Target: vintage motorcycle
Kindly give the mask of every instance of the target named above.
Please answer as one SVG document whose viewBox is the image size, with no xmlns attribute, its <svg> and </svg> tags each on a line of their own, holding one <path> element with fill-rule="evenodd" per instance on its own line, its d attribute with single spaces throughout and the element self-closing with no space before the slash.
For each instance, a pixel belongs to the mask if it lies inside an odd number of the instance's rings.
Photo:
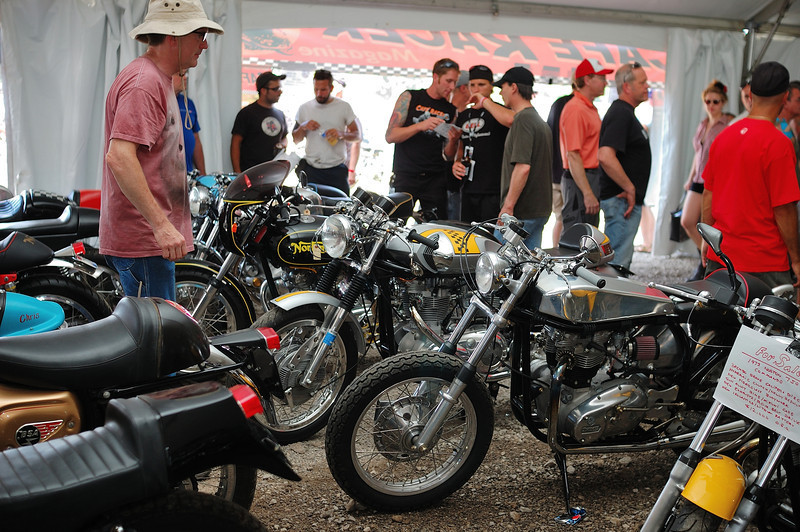
<svg viewBox="0 0 800 532">
<path fill-rule="evenodd" d="M 766 295 L 762 300 L 756 300 L 748 307 L 736 307 L 743 324 L 720 379 L 714 401 L 691 443 L 678 458 L 660 495 L 642 528 L 642 532 L 714 532 L 723 521 L 729 521 L 726 530 L 744 532 L 752 522 L 763 531 L 797 530 L 798 521 L 794 510 L 800 497 L 800 465 L 797 443 L 798 439 L 793 404 L 797 400 L 799 387 L 797 369 L 800 364 L 800 344 L 794 335 L 798 307 L 788 300 Z M 726 406 L 753 421 L 758 436 L 739 447 L 725 446 L 704 457 L 707 441 L 715 426 L 724 416 Z M 720 256 L 721 232 L 700 223 L 703 236 Z"/>
<path fill-rule="evenodd" d="M 177 304 L 156 298 L 123 298 L 110 317 L 86 325 L 33 335 L 0 338 L 0 449 L 37 444 L 102 426 L 106 406 L 111 399 L 124 398 L 193 382 L 215 380 L 228 384 L 246 384 L 264 395 L 280 383 L 273 376 L 271 357 L 268 350 L 279 347 L 277 335 L 270 331 L 251 329 L 208 340 L 196 322 Z M 191 480 L 196 485 L 246 507 L 252 502 L 257 473 L 252 467 L 232 464 Z M 265 415 L 269 421 L 275 416 L 269 409 Z"/>
<path fill-rule="evenodd" d="M 324 251 L 333 258 L 324 271 L 315 291 L 294 292 L 271 300 L 265 314 L 256 321 L 257 326 L 273 328 L 281 338 L 282 346 L 274 355 L 285 395 L 274 398 L 279 424 L 271 428 L 280 442 L 291 442 L 308 438 L 323 427 L 338 396 L 355 375 L 359 355 L 365 353 L 368 340 L 382 357 L 390 356 L 406 346 L 424 347 L 433 344 L 460 316 L 468 299 L 465 275 L 470 276 L 480 252 L 499 248 L 499 244 L 485 231 L 465 237 L 467 228 L 449 222 L 405 226 L 402 221 L 411 216 L 411 195 L 398 193 L 383 197 L 356 189 L 350 202 L 342 202 L 324 222 L 318 232 L 319 240 L 311 240 L 312 254 Z M 461 348 L 466 352 L 485 332 L 485 325 L 476 324 L 463 336 Z M 499 336 L 495 348 L 500 351 L 506 348 L 505 339 Z"/>
<path fill-rule="evenodd" d="M 215 210 L 218 223 L 208 222 L 209 232 L 201 228 L 210 248 L 218 249 L 216 256 L 223 257 L 215 241 L 220 240 L 225 252 L 221 265 L 210 261 L 183 259 L 176 263 L 176 289 L 178 302 L 189 310 L 210 335 L 224 333 L 248 327 L 256 317 L 252 300 L 257 299 L 264 303 L 286 291 L 308 289 L 316 284 L 319 274 L 330 259 L 320 248 L 312 253 L 311 242 L 316 231 L 326 217 L 317 214 L 323 199 L 319 194 L 301 185 L 289 188 L 281 186 L 291 168 L 290 161 L 280 160 L 260 164 L 241 173 L 227 186 Z M 333 203 L 344 198 L 328 199 Z"/>
<path fill-rule="evenodd" d="M 758 279 L 717 272 L 705 280 L 673 288 L 647 285 L 620 277 L 599 275 L 585 268 L 605 262 L 611 251 L 608 243 L 586 234 L 579 254 L 557 258 L 539 250 L 532 252 L 522 244 L 527 232 L 512 218 L 504 216 L 500 229 L 506 242 L 500 250 L 482 253 L 475 272 L 478 293 L 439 352 L 402 353 L 369 367 L 345 390 L 334 407 L 326 430 L 326 457 L 335 481 L 353 498 L 374 508 L 402 510 L 435 503 L 461 487 L 481 464 L 491 441 L 494 423 L 493 403 L 478 367 L 479 360 L 490 351 L 500 330 L 511 326 L 513 340 L 507 367 L 511 372 L 510 402 L 513 414 L 532 434 L 552 448 L 562 475 L 567 512 L 557 518 L 570 524 L 579 521 L 586 511 L 570 506 L 566 454 L 628 452 L 687 446 L 712 400 L 710 395 L 740 324 L 730 305 L 771 293 Z M 454 355 L 460 337 L 480 314 L 489 318 L 487 331 L 466 361 Z M 747 423 L 734 416 L 716 427 L 709 441 L 743 438 Z M 691 296 L 705 291 L 706 306 L 696 306 Z M 490 295 L 504 300 L 497 310 Z"/>
<path fill-rule="evenodd" d="M 247 464 L 289 480 L 300 480 L 266 428 L 256 420 L 262 408 L 259 399 L 249 387 L 241 385 L 228 389 L 214 382 L 206 382 L 127 399 L 114 399 L 109 402 L 103 426 L 81 434 L 0 453 L 0 512 L 5 529 L 39 529 L 37 515 L 45 508 L 59 530 L 178 530 L 239 531 L 266 530 L 245 509 L 228 501 L 192 490 L 183 479 L 194 478 L 211 467 L 232 463 Z"/>
</svg>

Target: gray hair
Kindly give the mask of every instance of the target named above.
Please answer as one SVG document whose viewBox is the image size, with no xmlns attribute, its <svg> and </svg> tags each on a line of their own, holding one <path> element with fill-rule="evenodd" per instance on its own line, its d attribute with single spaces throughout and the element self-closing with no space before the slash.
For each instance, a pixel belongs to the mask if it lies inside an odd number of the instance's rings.
<svg viewBox="0 0 800 532">
<path fill-rule="evenodd" d="M 635 80 L 634 70 L 643 68 L 641 64 L 637 62 L 631 62 L 633 63 L 628 63 L 620 67 L 615 74 L 615 84 L 617 89 L 617 93 L 621 95 L 623 90 L 624 83 L 629 83 Z"/>
</svg>

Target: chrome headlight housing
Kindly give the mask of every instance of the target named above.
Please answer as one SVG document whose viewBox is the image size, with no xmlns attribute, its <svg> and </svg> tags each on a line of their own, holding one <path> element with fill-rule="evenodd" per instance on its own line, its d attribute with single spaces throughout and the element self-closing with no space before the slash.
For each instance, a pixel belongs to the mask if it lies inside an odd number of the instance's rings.
<svg viewBox="0 0 800 532">
<path fill-rule="evenodd" d="M 208 211 L 214 201 L 210 191 L 207 187 L 199 185 L 195 185 L 191 190 L 189 194 L 189 201 L 190 211 L 193 216 L 204 216 Z"/>
<path fill-rule="evenodd" d="M 487 295 L 493 292 L 502 286 L 502 281 L 505 276 L 505 272 L 509 267 L 509 262 L 495 252 L 488 251 L 481 254 L 477 262 L 475 272 L 476 285 L 480 293 Z"/>
<path fill-rule="evenodd" d="M 319 235 L 327 254 L 334 258 L 340 258 L 348 254 L 352 247 L 355 241 L 355 232 L 351 220 L 346 216 L 339 214 L 334 214 L 326 219 L 319 231 Z"/>
</svg>

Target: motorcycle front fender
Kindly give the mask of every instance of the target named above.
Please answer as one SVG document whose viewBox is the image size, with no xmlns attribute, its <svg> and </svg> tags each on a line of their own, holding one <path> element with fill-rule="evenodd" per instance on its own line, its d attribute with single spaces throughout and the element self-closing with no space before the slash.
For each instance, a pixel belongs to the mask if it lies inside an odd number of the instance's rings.
<svg viewBox="0 0 800 532">
<path fill-rule="evenodd" d="M 338 307 L 341 301 L 334 296 L 322 292 L 312 291 L 297 291 L 281 296 L 270 301 L 270 306 L 275 306 L 285 311 L 289 311 L 302 306 L 311 305 L 318 305 L 325 313 L 326 307 Z M 356 342 L 358 352 L 363 355 L 366 351 L 366 343 L 361 326 L 351 311 L 345 320 L 344 327 L 347 327 Z"/>
<path fill-rule="evenodd" d="M 744 493 L 746 485 L 744 473 L 736 461 L 724 455 L 712 455 L 702 460 L 695 469 L 682 492 L 682 496 L 699 507 L 727 521 L 732 519 Z"/>
</svg>

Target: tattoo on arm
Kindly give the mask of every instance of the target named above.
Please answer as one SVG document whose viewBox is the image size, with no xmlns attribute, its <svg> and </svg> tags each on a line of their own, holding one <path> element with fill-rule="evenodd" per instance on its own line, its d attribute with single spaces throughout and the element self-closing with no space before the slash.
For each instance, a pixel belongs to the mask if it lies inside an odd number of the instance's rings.
<svg viewBox="0 0 800 532">
<path fill-rule="evenodd" d="M 402 127 L 407 117 L 411 96 L 408 91 L 404 91 L 398 98 L 388 126 L 387 132 L 397 127 Z"/>
</svg>

